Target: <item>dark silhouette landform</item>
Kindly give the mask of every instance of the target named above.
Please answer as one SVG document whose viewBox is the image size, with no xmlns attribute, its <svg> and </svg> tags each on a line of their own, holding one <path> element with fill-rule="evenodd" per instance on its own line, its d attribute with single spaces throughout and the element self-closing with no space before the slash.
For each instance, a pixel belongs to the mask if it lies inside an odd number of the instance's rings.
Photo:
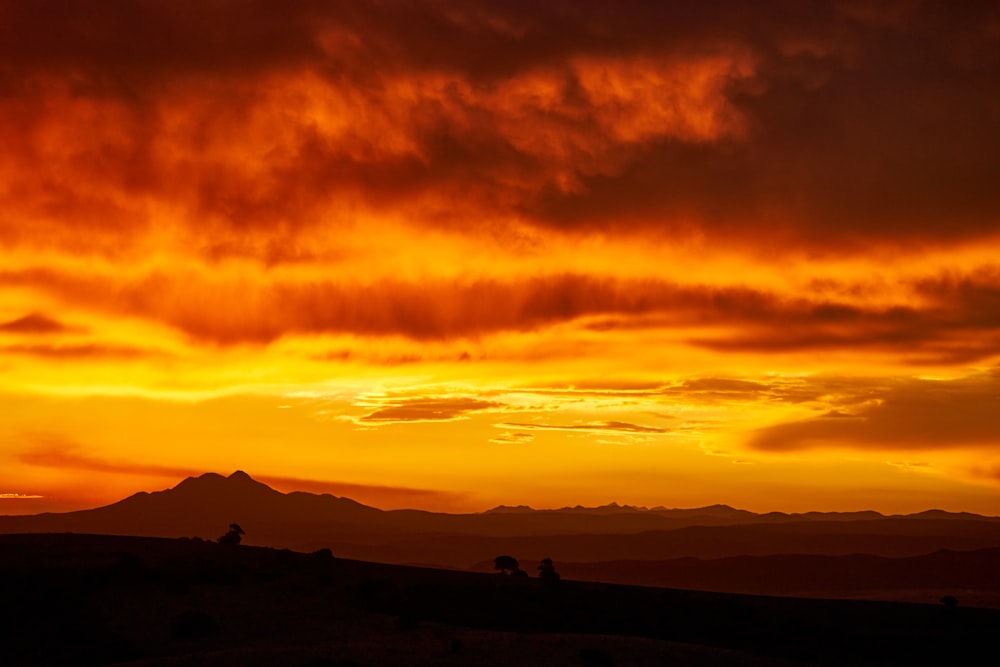
<svg viewBox="0 0 1000 667">
<path fill-rule="evenodd" d="M 239 471 L 227 477 L 212 473 L 186 479 L 172 489 L 135 495 L 108 506 L 90 510 L 22 516 L 0 516 L 0 533 L 71 533 L 216 539 L 229 525 L 247 533 L 228 537 L 244 544 L 311 552 L 325 547 L 341 558 L 490 572 L 497 554 L 509 554 L 520 560 L 533 575 L 543 558 L 553 559 L 563 577 L 581 580 L 744 593 L 936 602 L 944 595 L 954 595 L 963 605 L 1000 606 L 1000 518 L 935 510 L 909 515 L 884 516 L 876 512 L 784 514 L 758 514 L 721 505 L 695 509 L 637 508 L 617 505 L 540 510 L 523 507 L 501 507 L 477 514 L 445 514 L 414 510 L 383 511 L 346 498 L 300 492 L 281 493 Z"/>
<path fill-rule="evenodd" d="M 384 511 L 330 495 L 281 493 L 238 471 L 228 477 L 209 473 L 156 493 L 139 493 L 106 507 L 69 513 L 0 517 L 0 663 L 19 665 L 140 663 L 144 665 L 274 664 L 323 666 L 568 664 L 595 665 L 964 664 L 991 650 L 1000 620 L 1000 518 L 937 511 L 901 516 L 861 513 L 757 514 L 724 506 L 682 510 L 617 506 L 547 510 L 502 507 L 478 514 L 443 514 L 412 510 Z"/>
<path fill-rule="evenodd" d="M 0 535 L 0 659 L 9 665 L 285 665 L 307 667 L 578 665 L 585 666 L 630 665 L 908 665 L 973 664 L 994 650 L 1000 610 L 952 605 L 756 596 L 546 579 L 503 571 L 481 573 L 374 563 L 336 557 L 328 549 L 311 553 L 200 540 L 70 534 Z"/>
</svg>

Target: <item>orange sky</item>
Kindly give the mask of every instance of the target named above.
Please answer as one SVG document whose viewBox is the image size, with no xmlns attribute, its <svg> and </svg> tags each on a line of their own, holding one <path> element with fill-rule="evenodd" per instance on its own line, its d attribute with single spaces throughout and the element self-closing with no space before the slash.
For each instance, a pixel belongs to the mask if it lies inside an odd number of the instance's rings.
<svg viewBox="0 0 1000 667">
<path fill-rule="evenodd" d="M 379 506 L 475 512 L 502 503 L 544 507 L 612 502 L 679 507 L 724 503 L 755 510 L 963 510 L 1000 514 L 1000 40 L 1000 11 L 995 2 L 629 3 L 431 1 L 414 3 L 0 2 L 0 513 L 74 510 L 173 485 L 186 475 L 242 469 L 282 490 L 329 492 Z"/>
</svg>

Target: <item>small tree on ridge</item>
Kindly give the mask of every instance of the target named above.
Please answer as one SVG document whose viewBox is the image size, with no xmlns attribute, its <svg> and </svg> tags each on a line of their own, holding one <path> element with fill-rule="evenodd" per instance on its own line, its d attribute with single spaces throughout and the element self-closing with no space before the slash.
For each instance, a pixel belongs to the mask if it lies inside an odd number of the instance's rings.
<svg viewBox="0 0 1000 667">
<path fill-rule="evenodd" d="M 225 544 L 238 545 L 241 541 L 241 536 L 245 534 L 245 532 L 237 523 L 230 523 L 228 532 L 218 539 L 219 543 Z"/>
<path fill-rule="evenodd" d="M 507 555 L 496 556 L 494 560 L 494 569 L 506 575 L 512 575 L 520 572 L 519 563 L 514 557 Z"/>
</svg>

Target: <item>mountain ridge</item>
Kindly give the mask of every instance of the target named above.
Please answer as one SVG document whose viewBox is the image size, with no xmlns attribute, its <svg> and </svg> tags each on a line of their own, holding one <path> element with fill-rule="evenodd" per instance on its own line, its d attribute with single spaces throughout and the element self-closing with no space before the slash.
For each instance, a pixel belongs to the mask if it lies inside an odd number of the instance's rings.
<svg viewBox="0 0 1000 667">
<path fill-rule="evenodd" d="M 384 513 L 418 513 L 448 516 L 474 516 L 516 514 L 591 514 L 595 515 L 640 514 L 671 516 L 727 517 L 742 517 L 769 520 L 830 520 L 842 517 L 846 520 L 882 518 L 918 518 L 990 520 L 1000 520 L 1000 516 L 985 515 L 968 512 L 953 512 L 934 508 L 906 514 L 886 514 L 873 510 L 785 512 L 755 512 L 720 503 L 700 507 L 684 508 L 659 506 L 651 507 L 622 504 L 613 501 L 604 505 L 592 506 L 577 505 L 554 508 L 536 508 L 529 505 L 501 505 L 479 512 L 452 513 L 406 508 L 387 510 L 364 504 L 347 497 L 301 491 L 281 492 L 254 478 L 243 470 L 237 470 L 227 476 L 212 471 L 196 476 L 189 476 L 171 488 L 151 492 L 140 491 L 118 501 L 99 507 L 67 512 L 46 512 L 34 515 L 16 515 L 21 516 L 41 516 L 78 514 L 114 507 L 134 499 L 161 497 L 165 494 L 213 491 L 224 497 L 233 495 L 238 490 L 261 497 L 293 497 L 329 498 L 348 502 L 355 506 Z M 6 517 L 15 515 L 0 515 Z"/>
<path fill-rule="evenodd" d="M 713 558 L 744 554 L 801 553 L 915 555 L 941 549 L 969 549 L 1000 547 L 1000 518 L 932 510 L 913 515 L 883 515 L 875 511 L 791 514 L 776 512 L 758 514 L 721 504 L 689 509 L 640 508 L 612 503 L 592 509 L 580 506 L 541 511 L 525 506 L 474 513 L 450 514 L 411 509 L 384 510 L 328 494 L 278 491 L 239 470 L 226 477 L 213 472 L 186 478 L 170 489 L 137 493 L 110 505 L 76 512 L 0 517 L 0 533 L 51 533 L 58 532 L 214 539 L 236 522 L 246 530 L 245 544 L 305 550 L 331 548 L 343 556 L 383 562 L 414 563 L 462 568 L 498 553 L 516 552 L 532 558 L 551 557 L 567 561 L 596 561 L 690 557 Z"/>
</svg>

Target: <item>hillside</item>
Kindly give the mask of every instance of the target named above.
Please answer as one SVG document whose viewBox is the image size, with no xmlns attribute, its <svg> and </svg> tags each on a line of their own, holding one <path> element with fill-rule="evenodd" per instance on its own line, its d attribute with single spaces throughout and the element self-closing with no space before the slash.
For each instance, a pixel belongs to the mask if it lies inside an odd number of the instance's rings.
<svg viewBox="0 0 1000 667">
<path fill-rule="evenodd" d="M 0 609 L 0 645 L 7 664 L 273 665 L 350 667 L 545 664 L 578 665 L 749 665 L 970 664 L 993 648 L 1000 611 L 961 607 L 746 596 L 563 581 L 549 587 L 534 579 L 376 564 L 305 553 L 188 540 L 50 534 L 0 536 L 0 577 L 5 603 Z"/>
</svg>

